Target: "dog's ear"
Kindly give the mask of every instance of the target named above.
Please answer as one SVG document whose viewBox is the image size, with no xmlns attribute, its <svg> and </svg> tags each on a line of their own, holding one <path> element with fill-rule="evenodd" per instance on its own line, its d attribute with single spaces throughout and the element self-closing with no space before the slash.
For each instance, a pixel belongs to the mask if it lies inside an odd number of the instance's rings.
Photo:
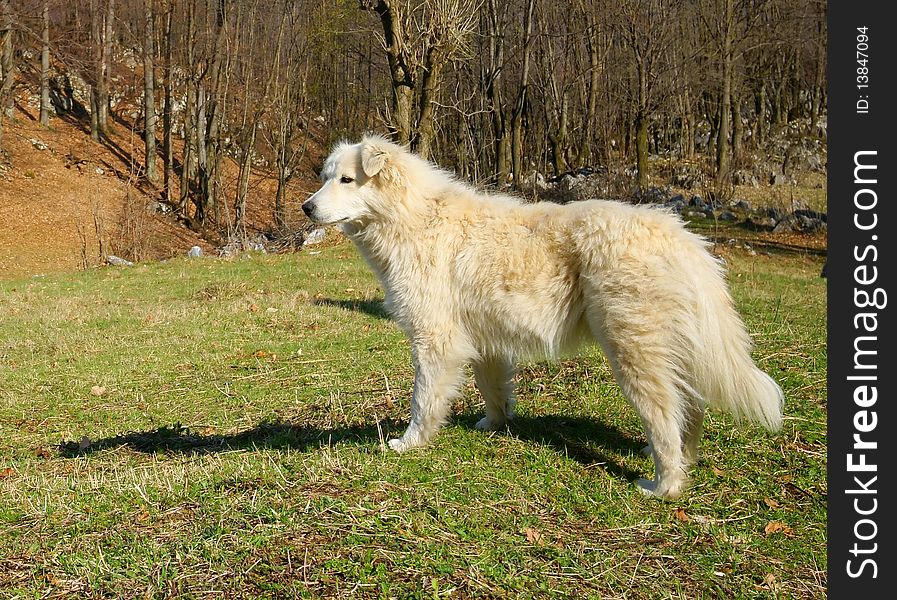
<svg viewBox="0 0 897 600">
<path fill-rule="evenodd" d="M 382 171 L 386 166 L 389 160 L 389 150 L 384 144 L 369 140 L 362 143 L 361 150 L 361 158 L 363 171 L 369 177 L 373 177 Z"/>
</svg>

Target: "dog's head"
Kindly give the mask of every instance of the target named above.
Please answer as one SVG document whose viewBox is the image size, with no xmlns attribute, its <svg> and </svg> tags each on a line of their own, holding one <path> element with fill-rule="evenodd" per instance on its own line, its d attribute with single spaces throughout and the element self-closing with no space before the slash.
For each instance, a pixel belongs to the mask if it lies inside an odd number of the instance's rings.
<svg viewBox="0 0 897 600">
<path fill-rule="evenodd" d="M 343 223 L 371 220 L 383 212 L 384 188 L 396 185 L 401 177 L 401 158 L 406 154 L 403 149 L 379 136 L 368 136 L 356 144 L 343 143 L 337 144 L 326 160 L 320 175 L 323 186 L 303 203 L 302 208 L 311 221 L 321 224 Z"/>
</svg>

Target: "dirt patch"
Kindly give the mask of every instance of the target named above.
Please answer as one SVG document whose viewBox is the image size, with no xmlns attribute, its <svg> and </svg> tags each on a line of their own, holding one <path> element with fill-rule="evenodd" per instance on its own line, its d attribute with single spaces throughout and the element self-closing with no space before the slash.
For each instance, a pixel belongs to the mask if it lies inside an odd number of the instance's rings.
<svg viewBox="0 0 897 600">
<path fill-rule="evenodd" d="M 0 155 L 0 278 L 9 279 L 73 270 L 100 264 L 108 254 L 139 260 L 157 260 L 186 253 L 193 246 L 199 246 L 208 254 L 224 242 L 216 232 L 194 232 L 170 215 L 155 211 L 158 192 L 143 186 L 136 175 L 142 170 L 143 143 L 133 125 L 117 116 L 111 136 L 98 143 L 91 139 L 85 123 L 69 118 L 54 117 L 48 129 L 39 125 L 36 112 L 24 103 L 17 103 L 13 119 L 4 121 L 6 156 Z M 247 211 L 247 232 L 251 235 L 272 230 L 275 183 L 263 172 L 255 172 L 251 179 Z M 313 147 L 309 155 L 306 177 L 295 180 L 287 201 L 288 225 L 299 228 L 307 223 L 298 206 L 316 186 L 311 167 L 315 159 L 320 160 L 321 148 Z M 237 174 L 236 166 L 226 159 L 221 170 L 227 205 L 231 205 Z M 222 211 L 223 226 L 227 224 L 231 206 Z"/>
</svg>

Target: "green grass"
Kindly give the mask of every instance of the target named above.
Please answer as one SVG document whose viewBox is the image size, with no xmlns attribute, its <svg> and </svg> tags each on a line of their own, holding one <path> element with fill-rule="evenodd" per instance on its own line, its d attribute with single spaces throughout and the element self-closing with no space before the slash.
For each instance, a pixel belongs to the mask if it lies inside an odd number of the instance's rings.
<svg viewBox="0 0 897 600">
<path fill-rule="evenodd" d="M 0 283 L 0 597 L 87 597 L 277 598 L 292 597 L 434 598 L 438 597 L 755 598 L 824 596 L 826 563 L 825 282 L 818 277 L 822 258 L 795 252 L 750 257 L 739 249 L 726 250 L 734 296 L 757 342 L 755 357 L 784 387 L 787 399 L 785 428 L 774 435 L 711 413 L 691 491 L 675 503 L 645 499 L 631 481 L 653 473 L 650 461 L 637 452 L 644 442 L 638 419 L 621 396 L 599 351 L 593 349 L 565 362 L 524 364 L 519 376 L 519 417 L 506 433 L 485 434 L 472 429 L 483 405 L 471 383 L 455 407 L 455 416 L 431 448 L 400 456 L 383 450 L 383 440 L 400 433 L 407 418 L 412 376 L 408 343 L 383 313 L 381 290 L 348 244 L 335 243 L 314 254 L 185 260 Z"/>
</svg>

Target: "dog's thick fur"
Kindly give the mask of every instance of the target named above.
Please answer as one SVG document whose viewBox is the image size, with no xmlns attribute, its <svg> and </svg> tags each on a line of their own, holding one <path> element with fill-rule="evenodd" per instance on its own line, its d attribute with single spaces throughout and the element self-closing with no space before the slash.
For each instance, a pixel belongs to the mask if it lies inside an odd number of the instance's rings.
<svg viewBox="0 0 897 600">
<path fill-rule="evenodd" d="M 386 308 L 410 339 L 415 373 L 410 424 L 403 436 L 388 443 L 399 453 L 428 443 L 448 416 L 451 400 L 458 392 L 466 364 L 472 364 L 476 383 L 485 400 L 485 416 L 476 426 L 482 429 L 503 428 L 514 413 L 513 379 L 516 361 L 530 357 L 555 357 L 593 339 L 601 345 L 624 394 L 642 419 L 656 466 L 655 480 L 637 482 L 644 493 L 666 498 L 677 497 L 686 487 L 688 468 L 696 462 L 706 405 L 777 430 L 782 423 L 783 391 L 751 361 L 752 342 L 732 304 L 720 263 L 708 252 L 706 240 L 686 230 L 678 218 L 663 211 L 608 201 L 586 201 L 564 206 L 548 203 L 526 204 L 508 196 L 483 194 L 382 137 L 370 136 L 355 144 L 339 143 L 326 160 L 321 176 L 324 185 L 304 203 L 303 210 L 316 223 L 339 223 L 381 281 L 386 293 Z"/>
</svg>

